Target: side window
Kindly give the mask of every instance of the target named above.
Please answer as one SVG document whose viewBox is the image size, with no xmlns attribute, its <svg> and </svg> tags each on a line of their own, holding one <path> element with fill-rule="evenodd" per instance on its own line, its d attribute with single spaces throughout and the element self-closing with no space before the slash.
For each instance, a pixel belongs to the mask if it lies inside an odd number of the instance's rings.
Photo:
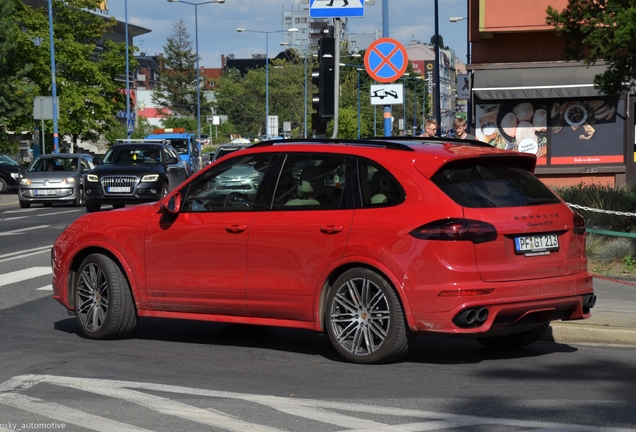
<svg viewBox="0 0 636 432">
<path fill-rule="evenodd" d="M 386 170 L 372 161 L 364 159 L 358 159 L 358 171 L 359 191 L 362 197 L 362 207 L 384 206 L 400 204 L 403 200 L 402 189 L 392 175 Z"/>
<path fill-rule="evenodd" d="M 345 163 L 346 159 L 343 155 L 291 153 L 286 157 L 276 189 L 272 206 L 273 210 L 289 210 L 306 208 L 317 209 L 326 208 L 330 209 L 341 208 L 344 199 L 345 177 Z"/>
<path fill-rule="evenodd" d="M 250 211 L 253 207 L 256 196 L 266 171 L 276 155 L 266 155 L 253 155 L 232 158 L 207 171 L 189 186 L 184 200 L 183 211 L 188 212 L 244 211 Z"/>
</svg>

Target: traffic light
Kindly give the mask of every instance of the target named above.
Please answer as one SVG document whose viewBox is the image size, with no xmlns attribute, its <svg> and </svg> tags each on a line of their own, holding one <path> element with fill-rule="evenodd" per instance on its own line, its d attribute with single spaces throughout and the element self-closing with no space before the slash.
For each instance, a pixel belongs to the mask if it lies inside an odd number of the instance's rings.
<svg viewBox="0 0 636 432">
<path fill-rule="evenodd" d="M 319 63 L 319 67 L 312 70 L 312 82 L 318 86 L 318 93 L 313 94 L 312 103 L 313 107 L 321 118 L 334 118 L 334 110 L 335 64 L 335 38 L 323 36 L 319 41 L 319 48 L 318 53 Z"/>
</svg>

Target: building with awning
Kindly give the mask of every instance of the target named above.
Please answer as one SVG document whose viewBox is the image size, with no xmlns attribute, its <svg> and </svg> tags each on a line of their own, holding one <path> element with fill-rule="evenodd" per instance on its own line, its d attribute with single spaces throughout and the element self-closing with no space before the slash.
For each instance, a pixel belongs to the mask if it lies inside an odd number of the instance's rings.
<svg viewBox="0 0 636 432">
<path fill-rule="evenodd" d="M 497 147 L 537 154 L 537 175 L 550 185 L 560 186 L 584 183 L 599 183 L 613 186 L 636 182 L 634 163 L 634 119 L 628 114 L 636 108 L 629 94 L 611 100 L 594 87 L 594 78 L 605 71 L 606 66 L 602 61 L 592 65 L 564 60 L 564 44 L 552 27 L 546 24 L 546 10 L 549 5 L 558 10 L 566 9 L 568 0 L 537 0 L 533 2 L 512 2 L 508 0 L 469 0 L 469 37 L 471 45 L 471 62 L 467 66 L 470 79 L 471 129 L 477 138 Z"/>
</svg>

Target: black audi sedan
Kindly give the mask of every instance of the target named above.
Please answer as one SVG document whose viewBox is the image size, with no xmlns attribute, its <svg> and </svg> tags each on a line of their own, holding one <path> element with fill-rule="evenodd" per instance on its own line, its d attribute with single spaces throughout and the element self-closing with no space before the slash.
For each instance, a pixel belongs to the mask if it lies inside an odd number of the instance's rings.
<svg viewBox="0 0 636 432">
<path fill-rule="evenodd" d="M 0 193 L 5 193 L 8 191 L 13 191 L 18 189 L 20 174 L 23 171 L 20 165 L 10 157 L 0 153 Z"/>
<path fill-rule="evenodd" d="M 88 212 L 100 211 L 101 205 L 111 205 L 115 208 L 120 208 L 130 204 L 137 204 L 157 201 L 168 194 L 175 187 L 187 178 L 187 170 L 186 163 L 181 160 L 175 149 L 163 140 L 127 140 L 118 142 L 110 148 L 103 158 L 96 160 L 97 166 L 89 172 L 86 178 L 86 207 Z"/>
</svg>

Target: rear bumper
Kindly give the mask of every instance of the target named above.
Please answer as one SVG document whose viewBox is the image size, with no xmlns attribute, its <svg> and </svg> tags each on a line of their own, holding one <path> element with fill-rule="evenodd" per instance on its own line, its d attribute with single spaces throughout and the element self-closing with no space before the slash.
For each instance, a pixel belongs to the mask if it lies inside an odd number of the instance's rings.
<svg viewBox="0 0 636 432">
<path fill-rule="evenodd" d="M 586 296 L 594 294 L 592 276 L 585 272 L 578 275 L 528 281 L 501 283 L 477 283 L 465 289 L 492 289 L 492 293 L 485 295 L 440 297 L 440 290 L 425 296 L 409 297 L 412 320 L 412 330 L 419 332 L 433 332 L 471 335 L 482 337 L 510 334 L 532 328 L 544 323 L 557 320 L 577 320 L 589 318 L 591 314 L 590 310 L 584 306 Z M 459 327 L 453 320 L 462 312 L 474 308 L 486 308 L 489 316 L 482 324 L 468 328 Z M 434 311 L 431 307 L 431 302 L 437 305 Z"/>
</svg>

